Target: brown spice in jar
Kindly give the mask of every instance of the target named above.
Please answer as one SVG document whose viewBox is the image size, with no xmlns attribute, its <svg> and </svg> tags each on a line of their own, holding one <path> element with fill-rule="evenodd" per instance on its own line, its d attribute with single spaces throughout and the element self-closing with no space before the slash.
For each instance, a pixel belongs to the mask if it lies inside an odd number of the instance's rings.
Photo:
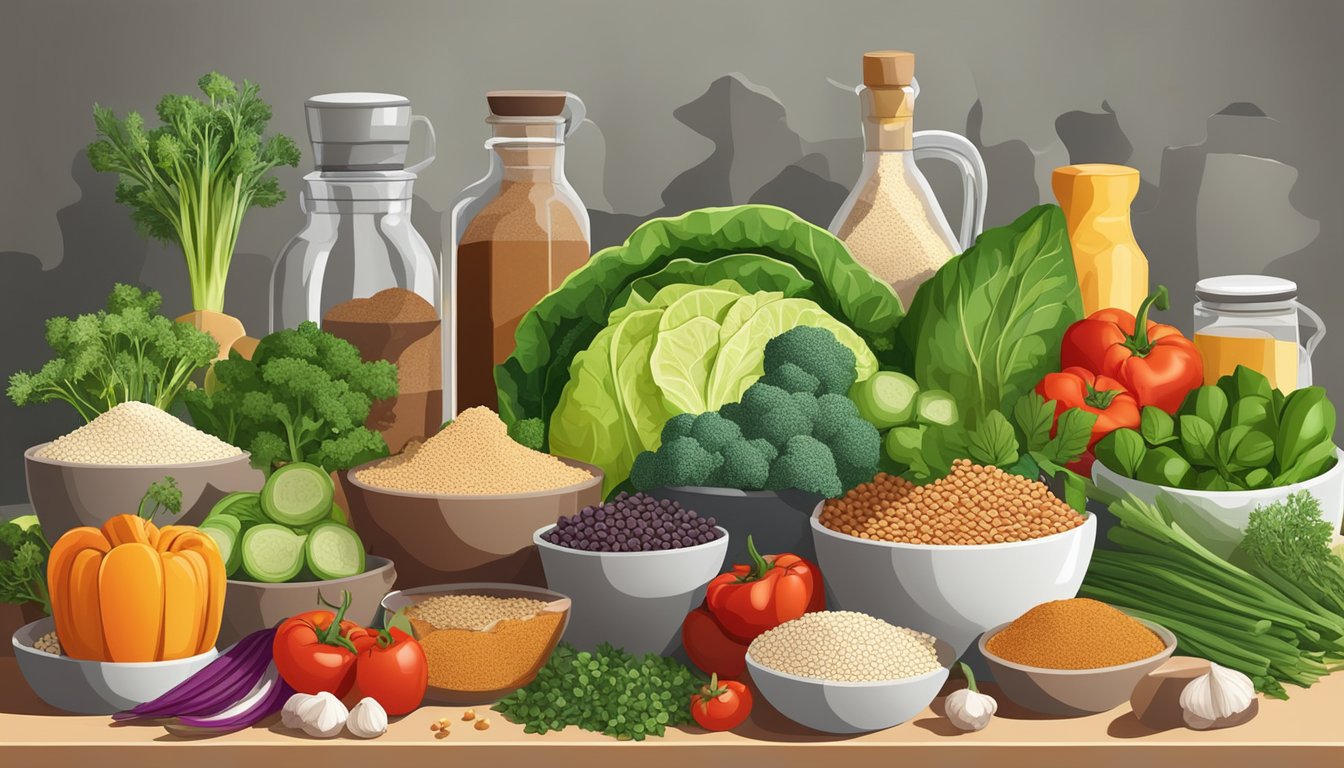
<svg viewBox="0 0 1344 768">
<path fill-rule="evenodd" d="M 438 629 L 426 622 L 412 618 L 412 626 L 425 654 L 428 665 L 428 681 L 430 686 L 453 691 L 496 691 L 526 684 L 545 662 L 547 649 L 556 637 L 563 614 L 559 612 L 542 612 L 531 618 L 519 620 L 509 619 L 501 620 L 489 631 L 457 629 Z"/>
<path fill-rule="evenodd" d="M 1069 670 L 1094 669 L 1126 664 L 1150 658 L 1162 652 L 1165 647 L 1163 640 L 1145 625 L 1110 605 L 1086 598 L 1074 598 L 1044 603 L 1033 608 L 986 641 L 986 649 L 994 655 L 1007 661 L 1038 668 Z"/>
<path fill-rule="evenodd" d="M 840 498 L 827 501 L 819 518 L 822 525 L 837 532 L 864 539 L 897 543 L 945 545 L 980 545 L 1024 541 L 1062 533 L 1083 524 L 1086 518 L 1053 495 L 1044 484 L 992 467 L 981 466 L 964 459 L 955 461 L 949 476 L 919 487 L 901 478 L 881 473 L 870 482 L 859 485 Z"/>
</svg>

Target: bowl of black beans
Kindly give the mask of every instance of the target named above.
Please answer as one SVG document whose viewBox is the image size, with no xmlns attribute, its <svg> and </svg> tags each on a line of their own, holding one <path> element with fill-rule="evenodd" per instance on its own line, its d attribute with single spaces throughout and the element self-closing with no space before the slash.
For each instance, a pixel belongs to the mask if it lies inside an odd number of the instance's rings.
<svg viewBox="0 0 1344 768">
<path fill-rule="evenodd" d="M 702 602 L 708 582 L 721 572 L 728 546 L 728 533 L 711 517 L 705 518 L 675 502 L 639 493 L 631 495 L 623 493 L 603 504 L 586 507 L 572 516 L 566 516 L 534 533 L 549 587 L 571 597 L 573 607 L 564 639 L 579 648 L 590 650 L 605 642 L 636 655 L 647 653 L 670 655 L 680 645 L 680 626 L 687 613 Z"/>
</svg>

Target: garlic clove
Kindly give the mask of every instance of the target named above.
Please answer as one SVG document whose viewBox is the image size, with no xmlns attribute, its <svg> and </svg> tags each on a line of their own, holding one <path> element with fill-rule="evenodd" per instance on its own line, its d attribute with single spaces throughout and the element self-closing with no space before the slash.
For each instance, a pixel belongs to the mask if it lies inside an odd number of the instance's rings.
<svg viewBox="0 0 1344 768">
<path fill-rule="evenodd" d="M 1181 692 L 1180 701 L 1185 723 L 1192 729 L 1201 730 L 1224 727 L 1239 724 L 1254 715 L 1253 707 L 1258 711 L 1257 701 L 1253 683 L 1247 675 L 1211 662 L 1209 672 L 1190 681 Z"/>
<path fill-rule="evenodd" d="M 346 724 L 349 713 L 343 703 L 331 693 L 324 691 L 299 704 L 296 712 L 304 733 L 314 738 L 331 738 L 337 736 Z"/>
<path fill-rule="evenodd" d="M 945 700 L 944 708 L 948 720 L 958 729 L 964 731 L 978 731 L 984 729 L 997 711 L 997 701 L 989 696 L 963 688 L 952 692 Z"/>
<path fill-rule="evenodd" d="M 302 727 L 302 721 L 298 714 L 298 708 L 304 703 L 313 697 L 311 695 L 303 693 L 295 693 L 286 702 L 281 711 L 281 722 L 284 727 L 293 730 L 300 730 Z"/>
<path fill-rule="evenodd" d="M 379 737 L 387 731 L 388 719 L 385 709 L 374 699 L 370 697 L 364 697 L 350 711 L 346 724 L 346 728 L 352 735 L 362 739 L 369 739 Z"/>
</svg>

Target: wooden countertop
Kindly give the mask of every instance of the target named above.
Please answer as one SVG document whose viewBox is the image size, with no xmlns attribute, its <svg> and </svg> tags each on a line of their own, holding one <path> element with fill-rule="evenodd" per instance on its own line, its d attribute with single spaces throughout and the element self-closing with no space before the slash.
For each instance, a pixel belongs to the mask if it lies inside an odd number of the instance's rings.
<svg viewBox="0 0 1344 768">
<path fill-rule="evenodd" d="M 685 765 L 713 759 L 740 765 L 897 765 L 917 759 L 944 768 L 959 766 L 1145 766 L 1335 766 L 1344 765 L 1344 729 L 1339 726 L 1344 707 L 1344 674 L 1333 675 L 1309 690 L 1291 689 L 1292 701 L 1263 700 L 1258 718 L 1239 728 L 1204 733 L 1181 729 L 1155 733 L 1137 722 L 1126 705 L 1100 715 L 1071 719 L 1040 719 L 1000 701 L 1000 713 L 984 732 L 956 734 L 939 714 L 941 699 L 914 720 L 883 732 L 854 737 L 839 737 L 802 731 L 758 700 L 753 719 L 734 734 L 712 734 L 689 728 L 643 742 L 622 742 L 574 729 L 542 736 L 528 734 L 482 707 L 476 713 L 490 717 L 492 727 L 482 732 L 461 721 L 462 707 L 425 707 L 392 724 L 386 736 L 368 742 L 345 736 L 325 742 L 295 735 L 272 724 L 213 738 L 189 739 L 169 734 L 160 726 L 113 724 L 109 717 L 66 716 L 44 705 L 26 686 L 12 657 L 0 661 L 0 752 L 6 765 L 68 765 L 100 759 L 103 764 L 205 768 L 248 764 L 267 766 L 285 761 L 403 758 L 420 759 L 434 754 L 458 764 L 574 766 L 624 766 L 637 759 L 641 768 Z M 443 716 L 454 721 L 450 737 L 437 739 L 428 726 Z M 373 757 L 367 750 L 383 747 L 389 754 Z"/>
</svg>

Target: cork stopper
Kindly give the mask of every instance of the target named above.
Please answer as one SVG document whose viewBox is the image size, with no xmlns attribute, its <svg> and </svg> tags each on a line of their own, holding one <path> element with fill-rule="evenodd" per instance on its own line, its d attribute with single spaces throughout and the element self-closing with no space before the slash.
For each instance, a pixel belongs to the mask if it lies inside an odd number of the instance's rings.
<svg viewBox="0 0 1344 768">
<path fill-rule="evenodd" d="M 486 92 L 487 102 L 493 115 L 505 117 L 537 117 L 560 116 L 565 108 L 567 94 L 563 91 L 537 90 L 499 90 Z"/>
<path fill-rule="evenodd" d="M 871 88 L 879 87 L 905 87 L 913 84 L 915 57 L 912 52 L 892 50 L 866 52 L 863 57 L 863 84 Z"/>
</svg>

